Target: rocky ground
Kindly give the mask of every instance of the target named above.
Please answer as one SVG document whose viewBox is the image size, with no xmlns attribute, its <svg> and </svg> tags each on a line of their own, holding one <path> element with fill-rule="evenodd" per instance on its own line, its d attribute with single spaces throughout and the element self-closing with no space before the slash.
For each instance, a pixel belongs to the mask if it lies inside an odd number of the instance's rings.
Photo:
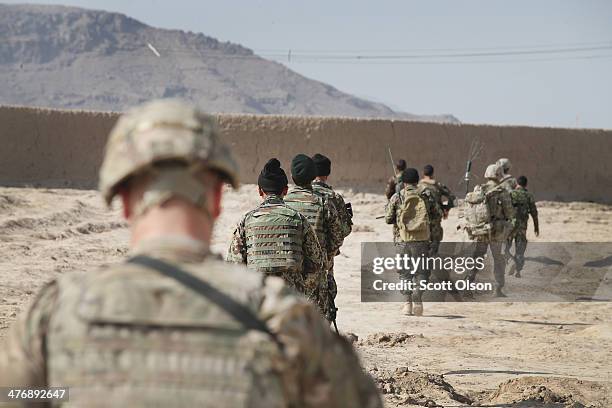
<svg viewBox="0 0 612 408">
<path fill-rule="evenodd" d="M 354 204 L 355 218 L 354 232 L 346 241 L 336 262 L 336 275 L 339 287 L 338 306 L 338 325 L 343 333 L 352 333 L 364 365 L 375 378 L 385 396 L 387 407 L 434 406 L 456 407 L 472 405 L 511 407 L 612 407 L 612 307 L 606 302 L 557 303 L 550 302 L 534 303 L 516 301 L 511 292 L 532 278 L 528 274 L 520 281 L 508 276 L 508 301 L 497 303 L 427 303 L 424 317 L 403 316 L 398 303 L 361 303 L 360 298 L 360 242 L 390 241 L 391 229 L 375 216 L 382 214 L 385 201 L 384 196 L 345 191 L 347 198 Z M 117 211 L 107 211 L 96 191 L 0 188 L 0 337 L 4 336 L 7 328 L 43 283 L 63 273 L 88 270 L 94 265 L 116 262 L 127 254 L 128 232 Z M 538 239 L 530 235 L 530 240 L 545 242 L 607 242 L 612 238 L 612 207 L 597 204 L 542 202 L 540 206 L 542 233 Z M 246 185 L 238 192 L 228 193 L 224 200 L 224 212 L 216 228 L 214 250 L 225 253 L 234 224 L 241 214 L 259 202 L 255 186 Z M 454 227 L 457 223 L 456 213 L 444 222 L 447 240 L 463 240 Z"/>
</svg>

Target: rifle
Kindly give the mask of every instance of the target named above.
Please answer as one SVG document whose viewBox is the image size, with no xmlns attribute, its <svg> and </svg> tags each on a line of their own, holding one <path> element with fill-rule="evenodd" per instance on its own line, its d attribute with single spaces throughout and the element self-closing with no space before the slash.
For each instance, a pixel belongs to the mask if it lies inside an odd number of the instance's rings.
<svg viewBox="0 0 612 408">
<path fill-rule="evenodd" d="M 464 180 L 466 184 L 466 196 L 469 192 L 470 176 L 470 175 L 472 163 L 472 160 L 468 160 L 466 166 L 466 172 L 465 170 Z"/>
<path fill-rule="evenodd" d="M 353 213 L 352 204 L 350 203 L 345 203 L 345 208 L 347 213 L 349 214 L 350 218 L 353 218 Z"/>
<path fill-rule="evenodd" d="M 462 180 L 458 184 L 465 183 L 466 187 L 466 196 L 469 192 L 470 182 L 472 177 L 471 170 L 473 161 L 479 156 L 484 146 L 476 136 L 471 142 L 470 149 L 468 153 L 468 157 L 466 163 L 466 168 L 464 176 Z"/>
<path fill-rule="evenodd" d="M 337 313 L 338 309 L 335 304 L 334 298 L 331 288 L 334 288 L 334 292 L 336 292 L 336 284 L 333 275 L 328 273 L 327 279 L 328 281 L 327 296 L 328 294 L 328 307 L 327 316 L 328 320 L 332 322 L 334 327 L 337 334 L 339 334 L 339 332 L 336 321 Z"/>
<path fill-rule="evenodd" d="M 398 175 L 396 170 L 395 163 L 393 159 L 393 158 L 390 147 L 388 147 L 388 151 L 389 157 L 391 161 L 392 169 L 393 174 L 396 176 Z"/>
</svg>

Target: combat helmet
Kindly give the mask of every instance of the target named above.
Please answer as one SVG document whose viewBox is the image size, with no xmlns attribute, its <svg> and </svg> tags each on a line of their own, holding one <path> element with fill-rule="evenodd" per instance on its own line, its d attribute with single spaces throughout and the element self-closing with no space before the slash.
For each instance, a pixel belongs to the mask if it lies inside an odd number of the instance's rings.
<svg viewBox="0 0 612 408">
<path fill-rule="evenodd" d="M 511 164 L 510 160 L 507 158 L 501 158 L 497 160 L 496 164 L 501 167 L 504 173 L 508 172 L 511 168 L 512 165 Z"/>
<path fill-rule="evenodd" d="M 171 197 L 179 195 L 201 206 L 204 195 L 204 185 L 192 176 L 204 170 L 212 170 L 236 189 L 238 185 L 238 169 L 229 147 L 220 140 L 215 121 L 213 117 L 180 100 L 174 99 L 162 99 L 153 101 L 132 109 L 120 117 L 111 132 L 107 143 L 103 162 L 100 171 L 99 188 L 107 204 L 111 203 L 120 186 L 131 177 L 137 175 L 149 174 L 153 180 L 147 188 L 143 198 L 148 206 L 159 204 Z"/>
<path fill-rule="evenodd" d="M 490 164 L 486 169 L 484 176 L 487 179 L 491 180 L 500 181 L 503 175 L 502 172 L 502 167 L 496 163 L 497 164 Z"/>
</svg>

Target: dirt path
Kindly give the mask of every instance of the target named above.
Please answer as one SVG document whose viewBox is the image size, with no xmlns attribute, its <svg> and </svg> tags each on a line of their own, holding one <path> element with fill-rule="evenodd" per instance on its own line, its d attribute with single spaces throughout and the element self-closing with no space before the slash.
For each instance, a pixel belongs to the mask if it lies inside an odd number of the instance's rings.
<svg viewBox="0 0 612 408">
<path fill-rule="evenodd" d="M 360 303 L 360 242 L 390 241 L 391 229 L 375 216 L 382 214 L 385 201 L 382 195 L 348 192 L 346 196 L 353 204 L 356 213 L 354 233 L 348 238 L 336 263 L 339 314 L 338 323 L 342 331 L 355 333 L 359 339 L 356 343 L 364 364 L 377 379 L 384 392 L 388 406 L 464 406 L 470 403 L 491 406 L 582 406 L 610 407 L 612 403 L 612 307 L 609 303 L 442 303 L 426 304 L 425 317 L 402 316 L 398 303 Z M 0 188 L 0 338 L 32 295 L 47 280 L 66 272 L 92 270 L 91 266 L 119 261 L 127 252 L 128 229 L 119 220 L 119 213 L 107 211 L 95 191 Z M 612 207 L 585 203 L 540 203 L 542 234 L 536 241 L 549 242 L 612 242 Z M 239 192 L 226 194 L 224 212 L 216 228 L 214 251 L 225 253 L 233 227 L 242 214 L 259 202 L 254 185 L 246 185 Z M 456 214 L 444 222 L 447 240 L 462 240 L 454 229 Z M 508 277 L 508 292 L 516 282 Z"/>
</svg>

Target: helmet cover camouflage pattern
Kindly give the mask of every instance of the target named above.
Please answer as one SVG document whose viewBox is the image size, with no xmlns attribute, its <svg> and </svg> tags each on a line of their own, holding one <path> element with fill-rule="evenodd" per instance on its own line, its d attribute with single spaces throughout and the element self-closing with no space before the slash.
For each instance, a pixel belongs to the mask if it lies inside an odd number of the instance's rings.
<svg viewBox="0 0 612 408">
<path fill-rule="evenodd" d="M 490 164 L 486 169 L 484 176 L 487 179 L 493 180 L 500 181 L 502 176 L 503 176 L 502 172 L 502 168 L 500 165 L 496 164 Z"/>
<path fill-rule="evenodd" d="M 501 158 L 495 163 L 502 168 L 505 173 L 511 169 L 511 163 L 509 159 L 507 158 Z"/>
<path fill-rule="evenodd" d="M 117 192 L 118 186 L 131 176 L 145 172 L 157 163 L 165 161 L 182 161 L 188 166 L 199 165 L 203 168 L 218 172 L 224 180 L 231 184 L 234 188 L 238 188 L 238 169 L 229 147 L 220 140 L 219 135 L 214 118 L 198 110 L 194 107 L 182 101 L 173 98 L 153 101 L 132 109 L 120 117 L 111 132 L 107 144 L 103 162 L 100 171 L 99 187 L 108 205 Z"/>
</svg>

